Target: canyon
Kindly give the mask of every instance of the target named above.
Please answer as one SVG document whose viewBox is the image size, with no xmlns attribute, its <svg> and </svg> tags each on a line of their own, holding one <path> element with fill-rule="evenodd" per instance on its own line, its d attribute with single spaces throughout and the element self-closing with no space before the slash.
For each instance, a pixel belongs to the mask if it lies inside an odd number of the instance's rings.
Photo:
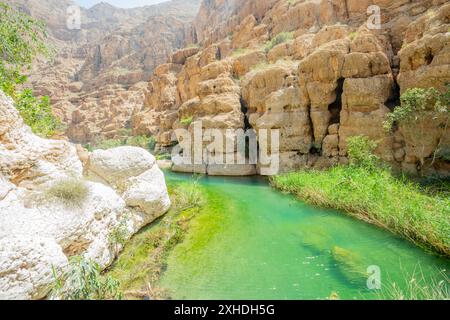
<svg viewBox="0 0 450 320">
<path fill-rule="evenodd" d="M 347 162 L 347 139 L 352 136 L 365 135 L 378 143 L 377 154 L 384 160 L 399 170 L 412 174 L 419 173 L 449 175 L 449 161 L 434 161 L 433 154 L 439 146 L 448 149 L 450 137 L 442 128 L 447 118 L 433 119 L 424 123 L 420 134 L 413 128 L 401 127 L 392 134 L 382 128 L 388 115 L 399 102 L 399 95 L 414 87 L 445 89 L 450 80 L 449 49 L 449 4 L 444 1 L 275 1 L 250 1 L 204 1 L 193 24 L 199 48 L 185 48 L 173 54 L 166 63 L 157 68 L 150 81 L 143 110 L 132 116 L 133 133 L 155 135 L 161 150 L 166 150 L 179 142 L 173 129 L 182 128 L 191 130 L 196 122 L 201 122 L 204 129 L 215 128 L 224 130 L 228 128 L 279 129 L 281 133 L 279 154 L 281 173 L 307 167 L 320 169 Z M 237 174 L 224 166 L 218 168 L 206 160 L 203 165 L 175 167 L 179 171 L 192 171 L 217 175 Z M 374 29 L 368 27 L 368 21 L 373 13 L 367 10 L 372 4 L 380 9 L 381 26 Z M 240 170 L 242 175 L 253 171 L 245 167 Z M 255 168 L 260 174 L 262 168 Z"/>
<path fill-rule="evenodd" d="M 434 88 L 441 92 L 448 91 L 450 80 L 450 4 L 443 0 L 173 0 L 156 5 L 132 9 L 119 9 L 103 2 L 89 9 L 75 7 L 71 0 L 9 0 L 8 4 L 46 22 L 53 54 L 49 57 L 40 57 L 28 72 L 28 86 L 37 96 L 50 96 L 53 112 L 64 124 L 63 132 L 49 140 L 36 136 L 24 122 L 10 97 L 0 93 L 0 299 L 48 299 L 56 274 L 64 274 L 71 258 L 81 256 L 98 264 L 102 271 L 111 266 L 128 241 L 146 226 L 159 221 L 170 210 L 172 202 L 165 181 L 209 188 L 205 223 L 220 224 L 218 231 L 233 234 L 207 246 L 223 256 L 221 260 L 178 246 L 162 283 L 175 289 L 177 298 L 203 298 L 204 290 L 192 285 L 181 288 L 182 279 L 191 272 L 204 275 L 205 284 L 222 276 L 223 285 L 210 289 L 210 297 L 230 298 L 221 290 L 229 284 L 229 274 L 215 271 L 224 266 L 236 267 L 236 256 L 228 254 L 233 250 L 242 257 L 261 256 L 268 260 L 235 274 L 238 285 L 247 282 L 259 266 L 271 261 L 270 274 L 284 261 L 300 279 L 307 274 L 296 263 L 311 256 L 310 250 L 322 256 L 324 264 L 332 258 L 338 269 L 341 233 L 353 234 L 352 239 L 360 253 L 375 252 L 374 259 L 394 261 L 400 256 L 408 258 L 408 269 L 414 269 L 417 255 L 429 266 L 434 266 L 434 258 L 408 246 L 393 236 L 389 238 L 380 230 L 352 222 L 333 213 L 299 203 L 293 205 L 294 199 L 271 189 L 263 178 L 207 178 L 200 182 L 168 171 L 216 176 L 240 176 L 271 175 L 263 165 L 250 163 L 233 165 L 215 163 L 216 158 L 237 158 L 242 155 L 236 141 L 240 131 L 278 130 L 280 134 L 279 149 L 269 155 L 279 157 L 279 173 L 308 169 L 321 170 L 349 162 L 348 138 L 363 135 L 376 143 L 376 155 L 396 171 L 414 175 L 450 177 L 450 160 L 440 153 L 450 150 L 449 114 L 434 116 L 431 107 L 423 111 L 430 116 L 414 126 L 404 124 L 387 131 L 384 124 L 399 104 L 401 95 L 413 88 Z M 230 148 L 212 149 L 203 140 L 204 156 L 201 163 L 188 165 L 156 160 L 171 154 L 184 141 L 179 129 L 192 134 L 199 125 L 202 131 L 213 129 L 223 134 Z M 155 137 L 155 156 L 141 148 L 126 146 L 104 150 L 87 150 L 82 145 L 131 135 Z M 51 194 L 62 182 L 74 184 L 86 193 L 77 206 L 67 206 L 61 193 Z M 196 236 L 212 237 L 214 228 L 200 228 L 186 243 L 195 242 Z M 73 12 L 79 10 L 80 27 L 67 27 Z M 292 297 L 298 297 L 291 280 L 281 282 Z M 271 287 L 260 297 L 285 298 L 284 293 L 274 294 Z M 355 287 L 349 289 L 335 281 L 334 286 L 347 290 L 348 298 L 354 297 Z M 268 252 L 261 244 L 266 238 L 273 231 Z M 394 244 L 388 255 L 379 243 Z M 112 241 L 120 230 L 124 241 Z M 316 278 L 303 279 L 316 288 Z M 298 253 L 298 261 L 291 264 L 292 252 Z M 448 260 L 439 260 L 435 265 L 448 266 Z M 252 228 L 253 242 L 246 238 Z M 363 236 L 372 241 L 366 248 Z M 274 217 L 276 210 L 287 214 Z M 330 294 L 328 286 L 320 295 Z M 264 282 L 258 278 L 253 288 Z M 314 293 L 303 298 L 318 298 Z M 304 224 L 307 219 L 317 225 Z"/>
<path fill-rule="evenodd" d="M 450 5 L 441 0 L 402 1 L 398 0 L 354 0 L 290 1 L 278 0 L 256 1 L 215 0 L 211 1 L 172 1 L 145 8 L 122 10 L 103 3 L 83 12 L 81 30 L 68 31 L 63 22 L 55 17 L 65 17 L 62 11 L 70 2 L 55 5 L 62 13 L 49 20 L 46 15 L 50 7 L 33 1 L 17 1 L 33 15 L 47 20 L 51 36 L 62 46 L 53 65 L 38 64 L 30 76 L 31 84 L 38 94 L 48 94 L 52 99 L 54 112 L 67 125 L 66 134 L 72 142 L 87 143 L 103 138 L 116 138 L 131 130 L 133 135 L 155 136 L 157 143 L 156 152 L 167 155 L 178 142 L 176 129 L 192 130 L 195 124 L 200 122 L 203 129 L 255 129 L 280 129 L 280 173 L 303 168 L 323 169 L 338 164 L 347 164 L 347 138 L 363 134 L 378 143 L 377 154 L 397 170 L 410 174 L 449 175 L 449 162 L 435 157 L 437 150 L 449 150 L 450 136 L 447 131 L 448 116 L 423 122 L 421 132 L 403 125 L 390 134 L 382 127 L 387 117 L 399 103 L 399 96 L 410 88 L 434 88 L 445 91 L 450 79 L 449 50 L 449 19 Z M 239 175 L 264 174 L 264 168 L 250 164 L 231 167 L 212 162 L 213 150 L 201 164 L 173 166 L 175 171 L 207 173 L 211 175 Z M 234 151 L 223 152 L 223 157 L 237 157 L 237 145 Z M 369 24 L 378 18 L 380 25 L 374 27 Z M 225 139 L 237 139 L 234 134 Z"/>
<path fill-rule="evenodd" d="M 30 72 L 28 86 L 34 89 L 36 95 L 48 95 L 51 99 L 54 112 L 64 123 L 66 127 L 65 133 L 72 141 L 83 143 L 117 136 L 129 120 L 133 112 L 141 107 L 146 89 L 146 82 L 157 66 L 165 61 L 174 50 L 192 41 L 190 23 L 197 13 L 200 0 L 175 0 L 156 5 L 132 9 L 120 9 L 106 3 L 100 3 L 89 9 L 76 7 L 74 2 L 69 0 L 60 1 L 12 0 L 6 2 L 46 23 L 49 36 L 49 45 L 53 48 L 50 58 L 42 58 L 35 64 Z M 79 12 L 79 26 L 70 26 L 71 18 Z"/>
</svg>

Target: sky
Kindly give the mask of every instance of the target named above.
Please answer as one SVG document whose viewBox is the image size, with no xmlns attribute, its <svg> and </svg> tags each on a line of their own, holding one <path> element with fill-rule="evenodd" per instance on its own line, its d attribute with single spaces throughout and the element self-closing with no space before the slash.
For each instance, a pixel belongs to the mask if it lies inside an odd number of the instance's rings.
<svg viewBox="0 0 450 320">
<path fill-rule="evenodd" d="M 127 8 L 140 7 L 142 6 L 155 4 L 163 2 L 168 0 L 74 0 L 77 4 L 86 8 L 89 8 L 98 3 L 102 2 L 106 2 L 111 4 L 117 7 L 123 8 Z"/>
</svg>

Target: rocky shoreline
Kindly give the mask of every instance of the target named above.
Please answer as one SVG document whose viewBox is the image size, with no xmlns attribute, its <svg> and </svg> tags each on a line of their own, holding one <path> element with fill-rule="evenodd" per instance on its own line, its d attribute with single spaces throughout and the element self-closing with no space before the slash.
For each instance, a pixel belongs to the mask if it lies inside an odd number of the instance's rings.
<svg viewBox="0 0 450 320">
<path fill-rule="evenodd" d="M 111 235 L 119 226 L 123 226 L 124 238 L 129 238 L 143 227 L 168 211 L 170 207 L 170 202 L 163 173 L 159 168 L 154 157 L 142 148 L 125 147 L 103 151 L 97 151 L 83 156 L 85 163 L 84 169 L 74 145 L 64 141 L 45 140 L 35 136 L 23 122 L 10 99 L 0 92 L 0 276 L 0 299 L 41 299 L 46 297 L 54 280 L 53 268 L 60 274 L 67 268 L 69 259 L 77 255 L 97 263 L 103 270 L 111 264 L 123 246 L 111 243 Z M 87 196 L 72 207 L 49 196 L 46 190 L 66 179 L 75 179 L 87 187 Z M 83 171 L 89 173 L 83 177 Z"/>
</svg>

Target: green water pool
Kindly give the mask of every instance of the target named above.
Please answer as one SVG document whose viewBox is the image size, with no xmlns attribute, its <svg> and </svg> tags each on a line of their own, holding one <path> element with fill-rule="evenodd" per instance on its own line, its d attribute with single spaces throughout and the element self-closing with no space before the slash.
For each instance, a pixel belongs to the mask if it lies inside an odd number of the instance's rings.
<svg viewBox="0 0 450 320">
<path fill-rule="evenodd" d="M 450 260 L 430 254 L 390 233 L 332 210 L 319 209 L 305 204 L 290 196 L 272 189 L 264 178 L 233 178 L 205 177 L 199 180 L 207 195 L 207 208 L 194 219 L 184 242 L 177 246 L 168 258 L 167 269 L 160 281 L 160 286 L 166 288 L 173 299 L 325 299 L 334 293 L 342 299 L 369 299 L 382 297 L 384 291 L 369 289 L 367 285 L 367 267 L 381 270 L 381 286 L 386 287 L 395 282 L 400 287 L 405 287 L 414 275 L 423 274 L 427 281 L 439 281 L 449 274 Z M 192 183 L 192 176 L 167 173 L 168 184 Z M 375 274 L 371 279 L 377 279 Z"/>
</svg>

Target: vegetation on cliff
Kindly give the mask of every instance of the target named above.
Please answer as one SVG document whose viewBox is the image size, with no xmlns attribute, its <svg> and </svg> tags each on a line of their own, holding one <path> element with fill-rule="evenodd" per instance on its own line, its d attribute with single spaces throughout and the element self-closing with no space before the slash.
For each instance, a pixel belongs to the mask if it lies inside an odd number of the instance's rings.
<svg viewBox="0 0 450 320">
<path fill-rule="evenodd" d="M 0 50 L 2 58 L 0 61 L 0 82 L 2 90 L 12 96 L 15 92 L 15 87 L 25 82 L 27 78 L 23 74 L 23 68 L 30 68 L 32 63 L 36 56 L 49 53 L 45 42 L 47 35 L 44 23 L 33 19 L 29 16 L 14 9 L 0 1 L 0 36 L 1 42 Z"/>
<path fill-rule="evenodd" d="M 15 94 L 15 105 L 24 121 L 28 125 L 29 125 L 34 133 L 43 137 L 50 137 L 54 135 L 60 127 L 60 122 L 55 117 L 52 112 L 49 97 L 46 96 L 38 98 L 34 96 L 33 91 L 29 89 L 24 90 Z"/>
<path fill-rule="evenodd" d="M 22 85 L 26 82 L 27 78 L 24 74 L 24 70 L 30 69 L 32 63 L 37 56 L 48 56 L 50 51 L 46 43 L 47 35 L 44 22 L 35 20 L 26 14 L 20 12 L 1 2 L 0 3 L 0 57 L 0 89 L 13 98 L 20 113 L 26 124 L 30 126 L 35 134 L 45 137 L 49 137 L 54 135 L 59 126 L 59 122 L 52 113 L 50 105 L 50 101 L 48 97 L 36 98 L 31 89 L 26 89 L 22 91 L 18 90 L 18 86 Z"/>
<path fill-rule="evenodd" d="M 129 146 L 140 147 L 147 150 L 152 153 L 154 152 L 156 144 L 155 138 L 151 136 L 146 136 L 142 135 L 136 136 L 132 136 L 130 130 L 124 129 L 120 133 L 120 137 L 112 139 L 104 139 L 100 138 L 90 143 L 83 145 L 87 150 L 91 151 L 100 149 L 105 150 L 122 146 Z"/>
<path fill-rule="evenodd" d="M 89 193 L 89 189 L 85 182 L 78 179 L 70 178 L 68 179 L 63 179 L 55 182 L 45 193 L 47 198 L 54 199 L 69 207 L 81 207 L 85 201 Z"/>
<path fill-rule="evenodd" d="M 439 131 L 437 146 L 433 154 L 433 162 L 438 158 L 445 160 L 450 160 L 450 150 L 443 143 L 444 139 L 448 133 L 448 129 L 450 121 L 450 84 L 447 84 L 447 90 L 443 93 L 432 87 L 427 89 L 419 88 L 412 88 L 405 91 L 401 98 L 401 105 L 396 107 L 392 113 L 388 114 L 387 119 L 384 124 L 385 129 L 389 132 L 393 131 L 396 127 L 400 126 L 404 127 L 403 134 L 410 136 L 409 140 L 415 141 L 414 137 L 422 137 L 427 135 L 426 127 L 429 122 L 436 122 Z M 424 149 L 431 147 L 427 145 L 428 139 L 414 145 L 410 145 L 414 152 L 414 154 L 421 155 Z M 423 166 L 425 160 L 423 157 L 418 157 Z"/>
<path fill-rule="evenodd" d="M 352 163 L 348 166 L 338 166 L 326 171 L 301 171 L 275 177 L 271 180 L 274 187 L 297 196 L 304 201 L 315 205 L 343 210 L 353 216 L 396 233 L 423 247 L 434 250 L 445 255 L 450 256 L 450 199 L 444 195 L 438 194 L 430 195 L 423 188 L 404 177 L 395 177 L 390 170 L 380 165 L 377 157 L 372 152 L 375 146 L 367 137 L 356 137 L 349 140 L 349 156 Z"/>
</svg>

